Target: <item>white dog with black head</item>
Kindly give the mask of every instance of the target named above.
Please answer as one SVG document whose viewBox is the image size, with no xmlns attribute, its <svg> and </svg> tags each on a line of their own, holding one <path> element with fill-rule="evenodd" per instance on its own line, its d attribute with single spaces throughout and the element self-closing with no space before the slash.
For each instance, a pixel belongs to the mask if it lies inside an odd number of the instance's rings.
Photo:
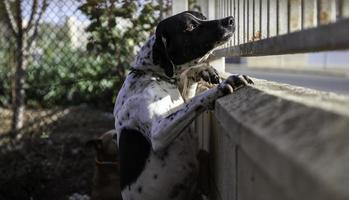
<svg viewBox="0 0 349 200">
<path fill-rule="evenodd" d="M 198 151 L 198 137 L 189 125 L 198 115 L 212 106 L 216 99 L 231 93 L 239 87 L 253 83 L 247 76 L 234 75 L 220 83 L 217 73 L 206 65 L 201 65 L 202 71 L 196 74 L 218 86 L 194 96 L 190 90 L 195 90 L 196 82 L 199 78 L 191 78 L 182 88 L 185 92 L 180 91 L 176 80 L 181 72 L 188 70 L 201 63 L 213 49 L 227 42 L 231 37 L 235 29 L 233 16 L 217 20 L 207 20 L 202 14 L 197 12 L 187 11 L 165 19 L 158 24 L 155 35 L 151 36 L 141 49 L 137 56 L 132 69 L 119 92 L 114 109 L 115 125 L 120 156 L 121 189 L 124 200 L 188 200 L 201 199 L 197 187 L 198 165 L 197 155 Z"/>
</svg>

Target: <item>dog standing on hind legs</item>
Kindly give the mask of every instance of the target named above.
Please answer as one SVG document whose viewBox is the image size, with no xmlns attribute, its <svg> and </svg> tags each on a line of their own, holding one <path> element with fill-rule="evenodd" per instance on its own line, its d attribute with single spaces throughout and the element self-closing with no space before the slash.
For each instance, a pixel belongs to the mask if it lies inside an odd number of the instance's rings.
<svg viewBox="0 0 349 200">
<path fill-rule="evenodd" d="M 120 158 L 120 168 L 122 196 L 124 200 L 193 200 L 200 199 L 197 185 L 198 167 L 197 153 L 199 152 L 197 136 L 189 125 L 198 115 L 212 106 L 215 100 L 232 92 L 242 86 L 253 83 L 247 76 L 233 75 L 215 87 L 194 96 L 192 91 L 197 86 L 196 79 L 190 79 L 185 86 L 186 92 L 180 93 L 176 80 L 180 73 L 202 63 L 214 49 L 228 41 L 235 30 L 234 21 L 232 17 L 208 21 L 202 14 L 197 12 L 187 11 L 165 19 L 158 24 L 155 35 L 151 36 L 139 52 L 133 64 L 133 68 L 127 77 L 119 93 L 114 107 L 115 125 Z M 205 73 L 197 73 L 208 76 L 211 82 L 218 83 L 216 72 L 206 66 L 202 68 Z"/>
</svg>

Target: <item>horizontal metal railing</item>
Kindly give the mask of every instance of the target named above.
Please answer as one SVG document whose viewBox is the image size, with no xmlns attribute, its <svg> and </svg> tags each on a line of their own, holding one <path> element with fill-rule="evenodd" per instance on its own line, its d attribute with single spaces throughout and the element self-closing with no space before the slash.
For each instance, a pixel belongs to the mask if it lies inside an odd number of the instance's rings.
<svg viewBox="0 0 349 200">
<path fill-rule="evenodd" d="M 213 57 L 232 56 L 255 56 L 310 52 L 329 50 L 349 49 L 349 0 L 215 0 L 215 17 L 219 18 L 231 15 L 235 17 L 236 31 L 232 40 L 222 48 L 215 51 Z"/>
</svg>

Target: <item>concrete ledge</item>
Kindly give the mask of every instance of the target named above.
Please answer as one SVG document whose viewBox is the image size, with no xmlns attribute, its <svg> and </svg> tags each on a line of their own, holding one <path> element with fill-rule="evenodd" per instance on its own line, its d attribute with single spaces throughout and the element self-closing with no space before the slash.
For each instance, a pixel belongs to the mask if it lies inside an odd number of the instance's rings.
<svg viewBox="0 0 349 200">
<path fill-rule="evenodd" d="M 260 80 L 255 80 L 255 86 L 244 88 L 231 95 L 224 97 L 217 101 L 214 113 L 216 122 L 213 122 L 210 147 L 212 155 L 213 178 L 212 185 L 212 199 L 260 199 L 323 200 L 327 199 L 336 200 L 349 199 L 349 98 L 328 93 Z"/>
</svg>

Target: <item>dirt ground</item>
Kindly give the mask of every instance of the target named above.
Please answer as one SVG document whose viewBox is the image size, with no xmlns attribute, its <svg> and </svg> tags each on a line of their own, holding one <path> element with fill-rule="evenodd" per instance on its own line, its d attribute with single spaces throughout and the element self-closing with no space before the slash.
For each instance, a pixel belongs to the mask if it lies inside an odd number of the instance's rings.
<svg viewBox="0 0 349 200">
<path fill-rule="evenodd" d="M 24 129 L 20 133 L 18 138 L 14 140 L 10 140 L 8 136 L 9 124 L 11 116 L 8 110 L 0 108 L 0 200 L 23 200 L 27 199 L 34 200 L 88 200 L 91 192 L 92 181 L 94 166 L 94 153 L 92 149 L 88 149 L 85 145 L 87 141 L 98 136 L 104 132 L 113 128 L 113 118 L 111 113 L 107 113 L 84 106 L 78 106 L 64 109 L 40 110 L 29 110 L 25 112 L 27 118 Z"/>
</svg>

